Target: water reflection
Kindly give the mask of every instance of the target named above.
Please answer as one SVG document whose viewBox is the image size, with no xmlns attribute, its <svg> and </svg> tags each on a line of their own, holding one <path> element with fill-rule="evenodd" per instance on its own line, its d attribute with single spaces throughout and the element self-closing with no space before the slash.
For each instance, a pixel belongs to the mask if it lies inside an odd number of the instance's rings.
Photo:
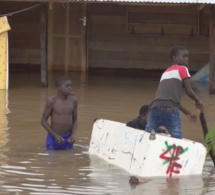
<svg viewBox="0 0 215 195">
<path fill-rule="evenodd" d="M 100 160 L 97 156 L 91 156 L 91 160 L 92 172 L 90 175 L 95 181 L 99 184 L 105 181 L 106 185 L 114 185 L 121 190 L 120 194 L 124 194 L 128 195 L 135 194 L 151 194 L 155 195 L 178 194 L 184 195 L 185 194 L 203 194 L 204 181 L 202 175 L 194 176 L 181 177 L 171 178 L 145 178 L 146 182 L 142 184 L 135 186 L 133 185 L 129 187 L 128 182 L 129 175 L 123 172 L 123 170 L 114 166 L 110 165 L 105 162 Z"/>
<path fill-rule="evenodd" d="M 88 194 L 97 195 L 102 194 L 106 191 L 111 194 L 120 191 L 116 188 L 109 187 L 111 189 L 107 190 L 108 187 L 101 185 L 99 186 L 94 184 L 90 182 L 90 176 L 92 169 L 89 165 L 88 156 L 87 151 L 84 151 L 83 148 L 76 145 L 73 153 L 66 151 L 42 153 L 38 154 L 32 158 L 27 161 L 23 161 L 25 159 L 21 159 L 22 161 L 16 163 L 22 164 L 22 166 L 17 166 L 8 165 L 2 166 L 3 173 L 7 174 L 7 178 L 4 179 L 4 184 L 1 185 L 1 189 L 5 190 L 5 192 L 26 192 L 26 194 L 36 194 L 40 195 L 47 194 L 53 195 L 57 194 L 61 195 L 62 194 Z M 80 161 L 80 159 L 84 158 L 84 161 Z M 105 185 L 109 183 L 105 183 Z"/>
<path fill-rule="evenodd" d="M 20 72 L 10 74 L 9 104 L 10 114 L 8 114 L 7 104 L 5 91 L 0 91 L 0 182 L 0 194 L 5 195 L 9 194 L 24 195 L 34 194 L 37 195 L 61 195 L 65 194 L 116 195 L 121 194 L 130 195 L 149 194 L 170 195 L 174 194 L 189 195 L 203 194 L 208 195 L 215 193 L 215 174 L 212 162 L 208 156 L 204 169 L 203 176 L 176 178 L 169 180 L 165 178 L 148 178 L 146 183 L 135 187 L 131 186 L 128 181 L 130 176 L 127 172 L 116 166 L 109 165 L 102 160 L 96 157 L 88 155 L 88 148 L 94 118 L 103 118 L 122 122 L 126 122 L 138 115 L 138 111 L 141 105 L 150 103 L 154 96 L 158 83 L 158 79 L 150 79 L 119 77 L 111 77 L 87 75 L 76 73 L 67 73 L 72 79 L 74 91 L 79 100 L 77 140 L 73 151 L 54 151 L 50 152 L 45 150 L 45 141 L 46 133 L 40 124 L 41 115 L 47 98 L 55 93 L 55 79 L 63 73 L 49 74 L 49 88 L 40 88 L 40 75 L 35 73 L 28 74 Z M 205 113 L 209 128 L 214 125 L 215 105 L 215 96 L 208 95 L 207 86 L 202 86 L 196 85 L 196 88 L 205 105 Z M 186 117 L 182 115 L 182 127 L 184 137 L 204 143 L 200 122 L 195 125 L 189 123 Z M 184 95 L 182 99 L 182 104 L 194 113 L 198 114 L 192 101 Z"/>
<path fill-rule="evenodd" d="M 9 129 L 8 125 L 7 114 L 9 113 L 8 104 L 8 91 L 6 90 L 0 90 L 0 139 L 0 165 L 3 164 L 6 157 L 5 153 L 7 152 L 8 148 L 5 147 L 6 144 L 8 140 L 8 129 Z"/>
</svg>

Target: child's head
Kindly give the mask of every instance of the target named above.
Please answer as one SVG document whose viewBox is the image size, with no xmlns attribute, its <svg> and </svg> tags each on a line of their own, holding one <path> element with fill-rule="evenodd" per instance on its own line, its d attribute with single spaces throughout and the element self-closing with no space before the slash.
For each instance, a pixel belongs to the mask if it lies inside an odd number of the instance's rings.
<svg viewBox="0 0 215 195">
<path fill-rule="evenodd" d="M 144 115 L 148 114 L 149 110 L 149 106 L 148 105 L 144 105 L 140 108 L 139 113 L 139 117 L 140 115 Z"/>
<path fill-rule="evenodd" d="M 72 95 L 72 83 L 70 79 L 71 78 L 65 77 L 67 76 L 63 76 L 56 79 L 56 86 L 58 93 L 59 93 L 64 96 Z"/>
<path fill-rule="evenodd" d="M 148 122 L 147 121 L 149 110 L 149 105 L 144 105 L 140 108 L 139 112 L 139 116 L 140 118 L 143 122 L 144 123 Z"/>
<path fill-rule="evenodd" d="M 180 46 L 175 46 L 171 49 L 170 56 L 170 57 L 174 64 L 183 65 L 187 66 L 189 61 L 188 56 L 188 50 L 183 46 L 178 45 Z"/>
<path fill-rule="evenodd" d="M 56 80 L 56 84 L 55 82 L 56 87 L 60 87 L 65 81 L 71 81 L 71 79 L 70 78 L 65 76 L 60 76 L 62 77 L 58 77 Z"/>
</svg>

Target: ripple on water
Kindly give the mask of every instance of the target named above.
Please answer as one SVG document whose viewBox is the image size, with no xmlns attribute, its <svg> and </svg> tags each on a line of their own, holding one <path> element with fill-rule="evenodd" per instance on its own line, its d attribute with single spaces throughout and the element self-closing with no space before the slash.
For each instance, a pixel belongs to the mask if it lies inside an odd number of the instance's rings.
<svg viewBox="0 0 215 195">
<path fill-rule="evenodd" d="M 81 75 L 73 72 L 70 74 L 74 84 L 74 88 L 79 99 L 79 123 L 78 136 L 73 151 L 59 151 L 49 152 L 44 149 L 45 139 L 45 134 L 39 122 L 47 97 L 53 95 L 56 91 L 55 86 L 51 84 L 47 89 L 38 86 L 39 74 L 26 74 L 23 72 L 11 77 L 10 83 L 14 86 L 9 89 L 9 101 L 8 106 L 11 112 L 7 117 L 8 122 L 5 126 L 1 126 L 0 146 L 0 194 L 4 195 L 8 194 L 57 195 L 77 195 L 81 194 L 98 195 L 169 195 L 215 195 L 214 167 L 209 158 L 207 158 L 202 176 L 169 179 L 163 178 L 148 178 L 151 180 L 141 185 L 131 187 L 128 181 L 131 174 L 115 166 L 110 166 L 101 159 L 93 160 L 89 157 L 88 150 L 92 127 L 93 120 L 97 117 L 103 117 L 112 120 L 124 122 L 134 118 L 137 115 L 140 105 L 152 102 L 159 80 L 151 80 L 121 77 L 117 78 L 91 76 L 88 83 L 83 87 L 80 83 Z M 205 112 L 209 128 L 214 124 L 215 109 L 213 109 L 215 104 L 215 96 L 208 96 L 208 86 L 201 86 L 197 84 L 196 89 L 206 107 Z M 200 125 L 191 126 L 187 120 L 182 119 L 184 127 L 189 127 L 189 134 L 185 130 L 184 135 L 195 140 L 203 140 L 202 131 Z M 183 102 L 188 110 L 196 112 L 196 109 L 189 99 L 183 95 Z M 50 73 L 50 83 L 54 83 L 54 79 L 57 75 Z M 129 113 L 124 111 L 129 109 Z"/>
</svg>

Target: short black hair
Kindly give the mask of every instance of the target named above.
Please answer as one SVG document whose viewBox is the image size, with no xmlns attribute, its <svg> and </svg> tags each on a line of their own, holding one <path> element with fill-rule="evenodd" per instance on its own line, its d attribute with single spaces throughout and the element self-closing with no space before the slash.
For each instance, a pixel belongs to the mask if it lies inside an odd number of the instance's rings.
<svg viewBox="0 0 215 195">
<path fill-rule="evenodd" d="M 65 81 L 72 80 L 70 78 L 65 76 L 62 76 L 57 78 L 55 83 L 56 87 L 58 87 L 62 85 Z"/>
<path fill-rule="evenodd" d="M 146 115 L 149 111 L 149 105 L 144 105 L 140 108 L 139 112 L 139 116 L 142 115 Z"/>
<path fill-rule="evenodd" d="M 173 57 L 177 55 L 178 51 L 185 50 L 187 50 L 187 48 L 181 45 L 177 45 L 173 47 L 170 52 L 170 59 L 173 60 Z"/>
</svg>

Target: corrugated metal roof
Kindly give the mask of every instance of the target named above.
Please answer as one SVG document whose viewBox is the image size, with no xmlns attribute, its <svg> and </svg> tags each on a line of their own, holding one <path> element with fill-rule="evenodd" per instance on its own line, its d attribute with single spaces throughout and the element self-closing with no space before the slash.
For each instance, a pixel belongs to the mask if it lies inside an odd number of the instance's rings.
<svg viewBox="0 0 215 195">
<path fill-rule="evenodd" d="M 186 3 L 189 4 L 215 4 L 215 0 L 65 0 L 63 1 L 84 2 L 116 2 L 133 3 L 169 3 L 167 4 L 173 3 L 177 4 L 178 3 L 183 4 L 181 3 L 186 4 Z M 53 0 L 49 0 L 51 1 L 53 1 Z M 50 1 L 48 0 L 46 0 L 48 1 Z"/>
<path fill-rule="evenodd" d="M 97 3 L 95 2 L 102 3 L 114 2 L 123 3 L 134 3 L 141 4 L 139 3 L 146 4 L 215 4 L 215 0 L 4 0 L 7 1 L 20 1 L 37 2 L 92 2 Z"/>
</svg>

